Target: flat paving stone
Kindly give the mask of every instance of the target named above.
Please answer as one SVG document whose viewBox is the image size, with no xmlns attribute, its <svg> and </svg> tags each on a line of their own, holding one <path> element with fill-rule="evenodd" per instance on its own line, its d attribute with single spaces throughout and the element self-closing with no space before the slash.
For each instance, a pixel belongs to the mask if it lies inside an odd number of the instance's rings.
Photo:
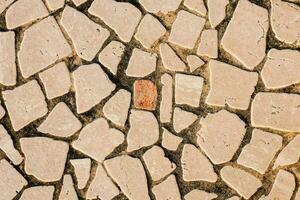
<svg viewBox="0 0 300 200">
<path fill-rule="evenodd" d="M 166 43 L 161 43 L 159 47 L 160 54 L 164 68 L 169 69 L 167 70 L 178 71 L 185 71 L 186 67 L 185 63 L 181 60 L 172 48 Z"/>
<path fill-rule="evenodd" d="M 173 134 L 169 131 L 167 129 L 163 128 L 162 141 L 162 146 L 166 149 L 170 150 L 171 151 L 175 151 L 179 148 L 178 147 L 183 140 L 182 138 Z"/>
<path fill-rule="evenodd" d="M 87 158 L 82 158 L 84 159 L 71 159 L 70 162 L 74 169 L 74 172 L 76 177 L 78 189 L 84 189 L 88 181 L 90 176 L 91 166 L 91 159 Z"/>
<path fill-rule="evenodd" d="M 135 108 L 147 110 L 155 110 L 157 102 L 157 89 L 156 84 L 149 80 L 136 80 L 134 83 L 133 87 L 134 87 L 133 99 Z"/>
<path fill-rule="evenodd" d="M 198 116 L 195 114 L 194 113 L 183 110 L 181 108 L 175 107 L 173 114 L 173 124 L 174 130 L 178 133 L 184 129 L 188 128 L 191 125 L 197 120 Z"/>
<path fill-rule="evenodd" d="M 188 65 L 190 68 L 190 72 L 192 72 L 199 68 L 200 67 L 206 63 L 202 60 L 202 59 L 195 55 L 190 55 L 188 56 L 187 57 L 187 61 Z"/>
<path fill-rule="evenodd" d="M 184 196 L 184 200 L 200 200 L 198 199 L 205 200 L 210 200 L 214 199 L 218 197 L 217 195 L 213 193 L 209 193 L 201 190 L 195 189 L 194 189 Z"/>
<path fill-rule="evenodd" d="M 147 11 L 151 13 L 157 14 L 160 13 L 166 14 L 169 12 L 174 12 L 179 6 L 182 1 L 183 0 L 151 0 L 153 1 L 145 0 L 140 0 L 139 2 L 145 9 Z"/>
<path fill-rule="evenodd" d="M 176 179 L 174 175 L 170 175 L 167 179 L 157 185 L 153 186 L 152 191 L 154 193 L 156 200 L 167 200 L 165 199 L 172 200 L 181 200 L 180 192 L 178 186 Z"/>
<path fill-rule="evenodd" d="M 58 200 L 59 199 L 60 200 L 78 200 L 78 197 L 76 191 L 74 187 L 74 182 L 73 184 L 72 176 L 69 174 L 65 174 L 63 178 L 63 184 L 61 188 L 61 189 Z"/>
<path fill-rule="evenodd" d="M 20 200 L 41 200 L 39 199 L 48 200 L 52 200 L 53 198 L 54 190 L 55 190 L 54 186 L 33 186 L 35 187 L 31 187 L 24 190 L 20 198 Z"/>
<path fill-rule="evenodd" d="M 171 121 L 172 114 L 173 98 L 173 81 L 172 76 L 166 73 L 161 76 L 161 82 L 162 86 L 161 93 L 160 112 L 160 120 L 162 123 L 166 123 Z"/>
<path fill-rule="evenodd" d="M 213 29 L 207 29 L 202 31 L 200 39 L 200 43 L 197 50 L 197 54 L 201 56 L 206 56 L 210 58 L 217 58 L 218 56 L 218 34 L 217 30 Z"/>
<path fill-rule="evenodd" d="M 204 16 L 207 14 L 207 10 L 203 1 L 204 0 L 184 0 L 184 6 L 185 6 L 189 9 L 196 12 L 201 15 Z"/>
<path fill-rule="evenodd" d="M 65 0 L 46 0 L 45 3 L 48 8 L 51 12 L 53 12 L 63 7 L 64 7 L 65 3 Z"/>
<path fill-rule="evenodd" d="M 1 15 L 3 11 L 10 5 L 15 1 L 13 0 L 7 0 L 5 1 L 1 1 L 0 4 L 0 13 Z"/>
<path fill-rule="evenodd" d="M 226 15 L 226 7 L 229 3 L 229 0 L 209 0 L 211 1 L 207 1 L 208 13 L 208 17 L 210 25 L 214 28 L 217 26 L 225 19 Z"/>
</svg>

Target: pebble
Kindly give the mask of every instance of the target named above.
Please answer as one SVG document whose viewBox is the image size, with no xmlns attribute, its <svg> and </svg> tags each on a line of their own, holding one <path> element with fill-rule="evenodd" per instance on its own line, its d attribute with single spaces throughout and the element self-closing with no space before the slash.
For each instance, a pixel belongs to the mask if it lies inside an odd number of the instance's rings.
<svg viewBox="0 0 300 200">
<path fill-rule="evenodd" d="M 84 189 L 87 184 L 88 181 L 90 176 L 91 166 L 91 159 L 87 158 L 84 158 L 80 159 L 71 159 L 70 162 L 74 169 L 74 172 L 76 177 L 78 189 Z"/>
<path fill-rule="evenodd" d="M 167 179 L 157 185 L 153 186 L 152 191 L 154 193 L 156 200 L 181 200 L 180 192 L 178 186 L 176 179 L 174 175 L 170 175 Z"/>
<path fill-rule="evenodd" d="M 178 133 L 183 130 L 187 128 L 196 121 L 198 117 L 194 113 L 183 110 L 181 108 L 175 107 L 173 114 L 173 124 L 174 130 Z"/>
<path fill-rule="evenodd" d="M 200 43 L 198 48 L 197 50 L 197 54 L 201 56 L 206 56 L 210 58 L 217 58 L 218 56 L 218 34 L 217 30 L 213 29 L 207 29 L 202 31 L 200 39 Z"/>
<path fill-rule="evenodd" d="M 76 191 L 74 187 L 74 184 L 72 178 L 70 174 L 65 174 L 63 178 L 63 185 L 62 185 L 58 200 L 78 200 L 78 197 Z"/>
<path fill-rule="evenodd" d="M 135 108 L 147 110 L 155 110 L 157 102 L 157 88 L 155 84 L 152 81 L 148 80 L 136 80 L 134 83 L 133 88 L 134 86 L 134 93 L 133 97 L 134 103 Z"/>
<path fill-rule="evenodd" d="M 53 198 L 54 190 L 55 190 L 54 186 L 33 186 L 35 187 L 31 187 L 24 190 L 19 200 L 42 200 L 40 199 L 47 200 L 52 200 Z"/>
<path fill-rule="evenodd" d="M 169 131 L 167 129 L 163 128 L 162 141 L 162 146 L 166 149 L 170 150 L 171 151 L 175 151 L 179 148 L 178 147 L 183 140 L 182 138 L 173 134 Z"/>
<path fill-rule="evenodd" d="M 168 69 L 166 70 L 177 71 L 185 71 L 186 67 L 185 63 L 181 60 L 172 48 L 166 43 L 161 43 L 159 47 L 160 54 L 164 68 Z"/>
<path fill-rule="evenodd" d="M 173 108 L 172 110 L 173 102 L 173 81 L 172 76 L 166 73 L 164 73 L 161 77 L 161 82 L 162 86 L 161 93 L 160 112 L 160 121 L 163 123 L 167 123 L 171 121 L 172 114 Z"/>
<path fill-rule="evenodd" d="M 229 3 L 229 0 L 209 0 L 208 2 L 207 0 L 208 13 L 208 17 L 211 27 L 214 28 L 217 26 L 225 19 L 226 15 L 226 7 Z"/>
</svg>

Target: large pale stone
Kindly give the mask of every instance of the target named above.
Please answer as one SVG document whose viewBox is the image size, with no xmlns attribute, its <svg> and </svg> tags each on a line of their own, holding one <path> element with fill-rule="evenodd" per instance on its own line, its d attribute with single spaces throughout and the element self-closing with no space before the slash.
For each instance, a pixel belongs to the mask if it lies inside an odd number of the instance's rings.
<svg viewBox="0 0 300 200">
<path fill-rule="evenodd" d="M 195 189 L 194 189 L 184 196 L 184 200 L 210 200 L 214 199 L 218 197 L 217 195 L 213 193 L 209 193 L 201 190 Z"/>
<path fill-rule="evenodd" d="M 159 47 L 160 54 L 162 61 L 164 67 L 169 70 L 176 71 L 183 71 L 186 69 L 186 65 L 185 64 L 178 56 L 172 48 L 166 43 L 161 43 Z"/>
<path fill-rule="evenodd" d="M 162 86 L 161 93 L 160 112 L 160 120 L 162 123 L 166 123 L 171 121 L 172 114 L 173 96 L 173 81 L 172 76 L 166 73 L 161 76 L 161 82 Z"/>
<path fill-rule="evenodd" d="M 180 192 L 178 186 L 176 179 L 174 175 L 170 175 L 167 179 L 157 185 L 156 185 L 152 188 L 152 192 L 154 193 L 156 200 L 181 200 Z"/>
<path fill-rule="evenodd" d="M 173 134 L 167 130 L 168 129 L 163 128 L 162 141 L 162 146 L 167 149 L 171 151 L 176 151 L 179 145 L 182 141 L 183 139 L 180 137 Z"/>
<path fill-rule="evenodd" d="M 54 186 L 33 186 L 35 187 L 31 187 L 24 190 L 19 200 L 42 200 L 40 199 L 47 200 L 52 200 L 53 198 L 54 190 L 55 190 Z"/>
<path fill-rule="evenodd" d="M 65 174 L 63 178 L 63 185 L 62 185 L 58 200 L 78 200 L 78 197 L 76 191 L 74 187 L 74 182 L 73 184 L 72 176 L 69 174 Z"/>
<path fill-rule="evenodd" d="M 184 0 L 184 6 L 185 6 L 191 10 L 196 12 L 202 15 L 203 16 L 205 16 L 207 12 L 207 10 L 203 1 L 204 0 Z"/>
<path fill-rule="evenodd" d="M 46 5 L 51 12 L 53 12 L 63 7 L 65 3 L 65 0 L 47 0 L 45 1 Z"/>
<path fill-rule="evenodd" d="M 74 168 L 74 170 L 76 177 L 78 189 L 84 189 L 88 181 L 90 176 L 91 164 L 91 159 L 87 158 L 82 158 L 84 159 L 71 159 L 70 162 Z"/>
<path fill-rule="evenodd" d="M 173 126 L 175 131 L 178 132 L 182 131 L 183 129 L 187 128 L 196 121 L 198 117 L 194 113 L 188 112 L 184 110 L 180 109 L 182 108 L 175 107 L 173 114 Z"/>
<path fill-rule="evenodd" d="M 218 56 L 218 34 L 217 30 L 213 29 L 207 29 L 202 31 L 200 39 L 200 43 L 198 48 L 197 50 L 197 54 L 201 56 L 206 56 L 210 58 L 217 58 Z"/>
<path fill-rule="evenodd" d="M 139 3 L 144 7 L 146 11 L 157 14 L 160 12 L 164 14 L 167 14 L 168 12 L 172 12 L 176 10 L 178 10 L 177 9 L 182 1 L 183 0 L 150 0 L 152 1 L 146 0 L 139 0 Z"/>
<path fill-rule="evenodd" d="M 220 24 L 224 19 L 226 15 L 226 6 L 228 5 L 229 1 L 230 0 L 209 0 L 208 2 L 207 0 L 208 14 L 208 18 L 211 26 L 214 28 Z"/>
</svg>

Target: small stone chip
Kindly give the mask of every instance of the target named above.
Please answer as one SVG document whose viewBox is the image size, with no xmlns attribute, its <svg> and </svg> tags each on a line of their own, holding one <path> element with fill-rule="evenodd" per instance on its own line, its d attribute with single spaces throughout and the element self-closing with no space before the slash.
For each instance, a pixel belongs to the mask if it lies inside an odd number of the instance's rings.
<svg viewBox="0 0 300 200">
<path fill-rule="evenodd" d="M 154 193 L 156 200 L 181 200 L 181 197 L 180 193 L 176 179 L 174 175 L 170 175 L 167 179 L 157 185 L 153 186 L 152 191 Z"/>
<path fill-rule="evenodd" d="M 135 108 L 143 109 L 148 110 L 155 110 L 157 101 L 157 88 L 155 84 L 152 81 L 148 80 L 138 80 L 134 82 L 134 104 Z"/>
<path fill-rule="evenodd" d="M 63 180 L 63 185 L 62 185 L 58 200 L 78 200 L 78 197 L 76 191 L 74 187 L 74 184 L 72 178 L 70 174 L 65 174 Z"/>
<path fill-rule="evenodd" d="M 65 0 L 47 0 L 45 1 L 46 5 L 51 12 L 53 12 L 63 7 L 64 7 L 65 3 Z"/>
<path fill-rule="evenodd" d="M 208 12 L 208 18 L 211 26 L 214 28 L 220 24 L 224 19 L 226 15 L 226 7 L 229 3 L 229 0 L 209 0 L 208 2 L 207 0 Z"/>
<path fill-rule="evenodd" d="M 172 26 L 171 32 L 169 38 L 169 42 L 173 43 L 182 47 L 190 49 L 193 49 L 200 34 L 202 29 L 203 29 L 205 23 L 205 19 L 201 17 L 195 15 L 183 10 L 180 10 L 177 15 L 176 19 Z"/>
<path fill-rule="evenodd" d="M 205 16 L 207 12 L 207 10 L 204 4 L 203 0 L 184 0 L 184 6 L 185 6 L 189 9 L 198 13 L 203 16 Z"/>
<path fill-rule="evenodd" d="M 87 1 L 88 0 L 72 0 L 72 1 L 77 7 L 81 5 Z"/>
<path fill-rule="evenodd" d="M 208 30 L 203 30 L 202 34 L 201 32 L 200 42 L 199 46 L 197 50 L 197 54 L 201 56 L 206 56 L 210 58 L 217 58 L 218 56 L 218 34 L 217 30 L 213 29 L 206 29 Z"/>
<path fill-rule="evenodd" d="M 190 68 L 190 72 L 192 72 L 196 70 L 198 68 L 205 64 L 205 62 L 197 56 L 195 55 L 190 55 L 188 56 L 187 57 L 187 61 L 188 65 Z"/>
<path fill-rule="evenodd" d="M 181 60 L 172 48 L 166 43 L 161 43 L 159 47 L 160 54 L 164 68 L 169 69 L 167 70 L 178 71 L 185 71 L 186 67 L 185 63 Z"/>
<path fill-rule="evenodd" d="M 162 86 L 161 93 L 160 112 L 160 120 L 162 123 L 166 123 L 171 121 L 172 114 L 173 96 L 173 81 L 172 76 L 166 73 L 161 76 L 161 82 Z"/>
<path fill-rule="evenodd" d="M 3 1 L 0 1 L 0 14 L 2 14 L 2 13 L 8 6 L 14 2 L 14 0 L 7 0 Z"/>
<path fill-rule="evenodd" d="M 91 159 L 87 158 L 82 158 L 84 159 L 71 159 L 70 162 L 74 168 L 74 170 L 76 177 L 77 181 L 78 189 L 84 189 L 88 181 L 90 176 L 91 166 Z"/>
<path fill-rule="evenodd" d="M 220 175 L 221 173 L 221 178 L 232 188 L 237 191 L 240 195 L 246 199 L 248 199 L 256 192 L 258 188 L 262 186 L 262 184 L 260 180 L 251 174 L 242 170 L 238 168 L 235 168 L 231 166 L 226 166 L 221 169 Z"/>
<path fill-rule="evenodd" d="M 188 127 L 196 121 L 198 117 L 193 113 L 180 109 L 182 108 L 175 107 L 173 114 L 173 124 L 174 130 L 178 133 L 184 129 L 188 128 Z"/>
<path fill-rule="evenodd" d="M 183 139 L 180 137 L 173 134 L 167 130 L 168 129 L 163 128 L 162 141 L 162 146 L 167 149 L 171 151 L 176 151 L 179 145 L 182 141 Z"/>
<path fill-rule="evenodd" d="M 164 14 L 167 14 L 168 12 L 172 12 L 176 10 L 178 10 L 177 9 L 182 1 L 183 0 L 150 0 L 152 1 L 146 0 L 139 0 L 139 2 L 145 9 L 147 11 L 151 13 L 157 14 L 160 12 Z"/>
<path fill-rule="evenodd" d="M 201 190 L 195 189 L 194 189 L 184 196 L 184 200 L 210 200 L 214 199 L 218 197 L 217 195 L 213 193 L 209 193 Z"/>
<path fill-rule="evenodd" d="M 53 198 L 54 190 L 55 190 L 54 186 L 33 186 L 35 187 L 31 187 L 24 190 L 19 200 L 42 200 L 40 199 L 47 200 L 52 200 Z"/>
<path fill-rule="evenodd" d="M 41 89 L 36 80 L 31 81 L 26 83 L 11 90 L 7 90 L 2 92 L 3 98 L 14 130 L 17 131 L 21 129 L 30 123 L 43 116 L 48 112 L 47 104 L 43 93 Z"/>
</svg>

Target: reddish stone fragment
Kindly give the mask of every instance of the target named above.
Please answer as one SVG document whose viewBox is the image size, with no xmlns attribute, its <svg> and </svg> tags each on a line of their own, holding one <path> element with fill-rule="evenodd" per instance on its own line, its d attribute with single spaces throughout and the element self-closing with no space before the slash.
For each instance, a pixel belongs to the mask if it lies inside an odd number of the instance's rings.
<svg viewBox="0 0 300 200">
<path fill-rule="evenodd" d="M 151 81 L 147 80 L 136 80 L 134 84 L 134 104 L 136 108 L 148 110 L 154 110 L 156 106 L 157 96 L 157 88 L 155 84 Z"/>
</svg>

